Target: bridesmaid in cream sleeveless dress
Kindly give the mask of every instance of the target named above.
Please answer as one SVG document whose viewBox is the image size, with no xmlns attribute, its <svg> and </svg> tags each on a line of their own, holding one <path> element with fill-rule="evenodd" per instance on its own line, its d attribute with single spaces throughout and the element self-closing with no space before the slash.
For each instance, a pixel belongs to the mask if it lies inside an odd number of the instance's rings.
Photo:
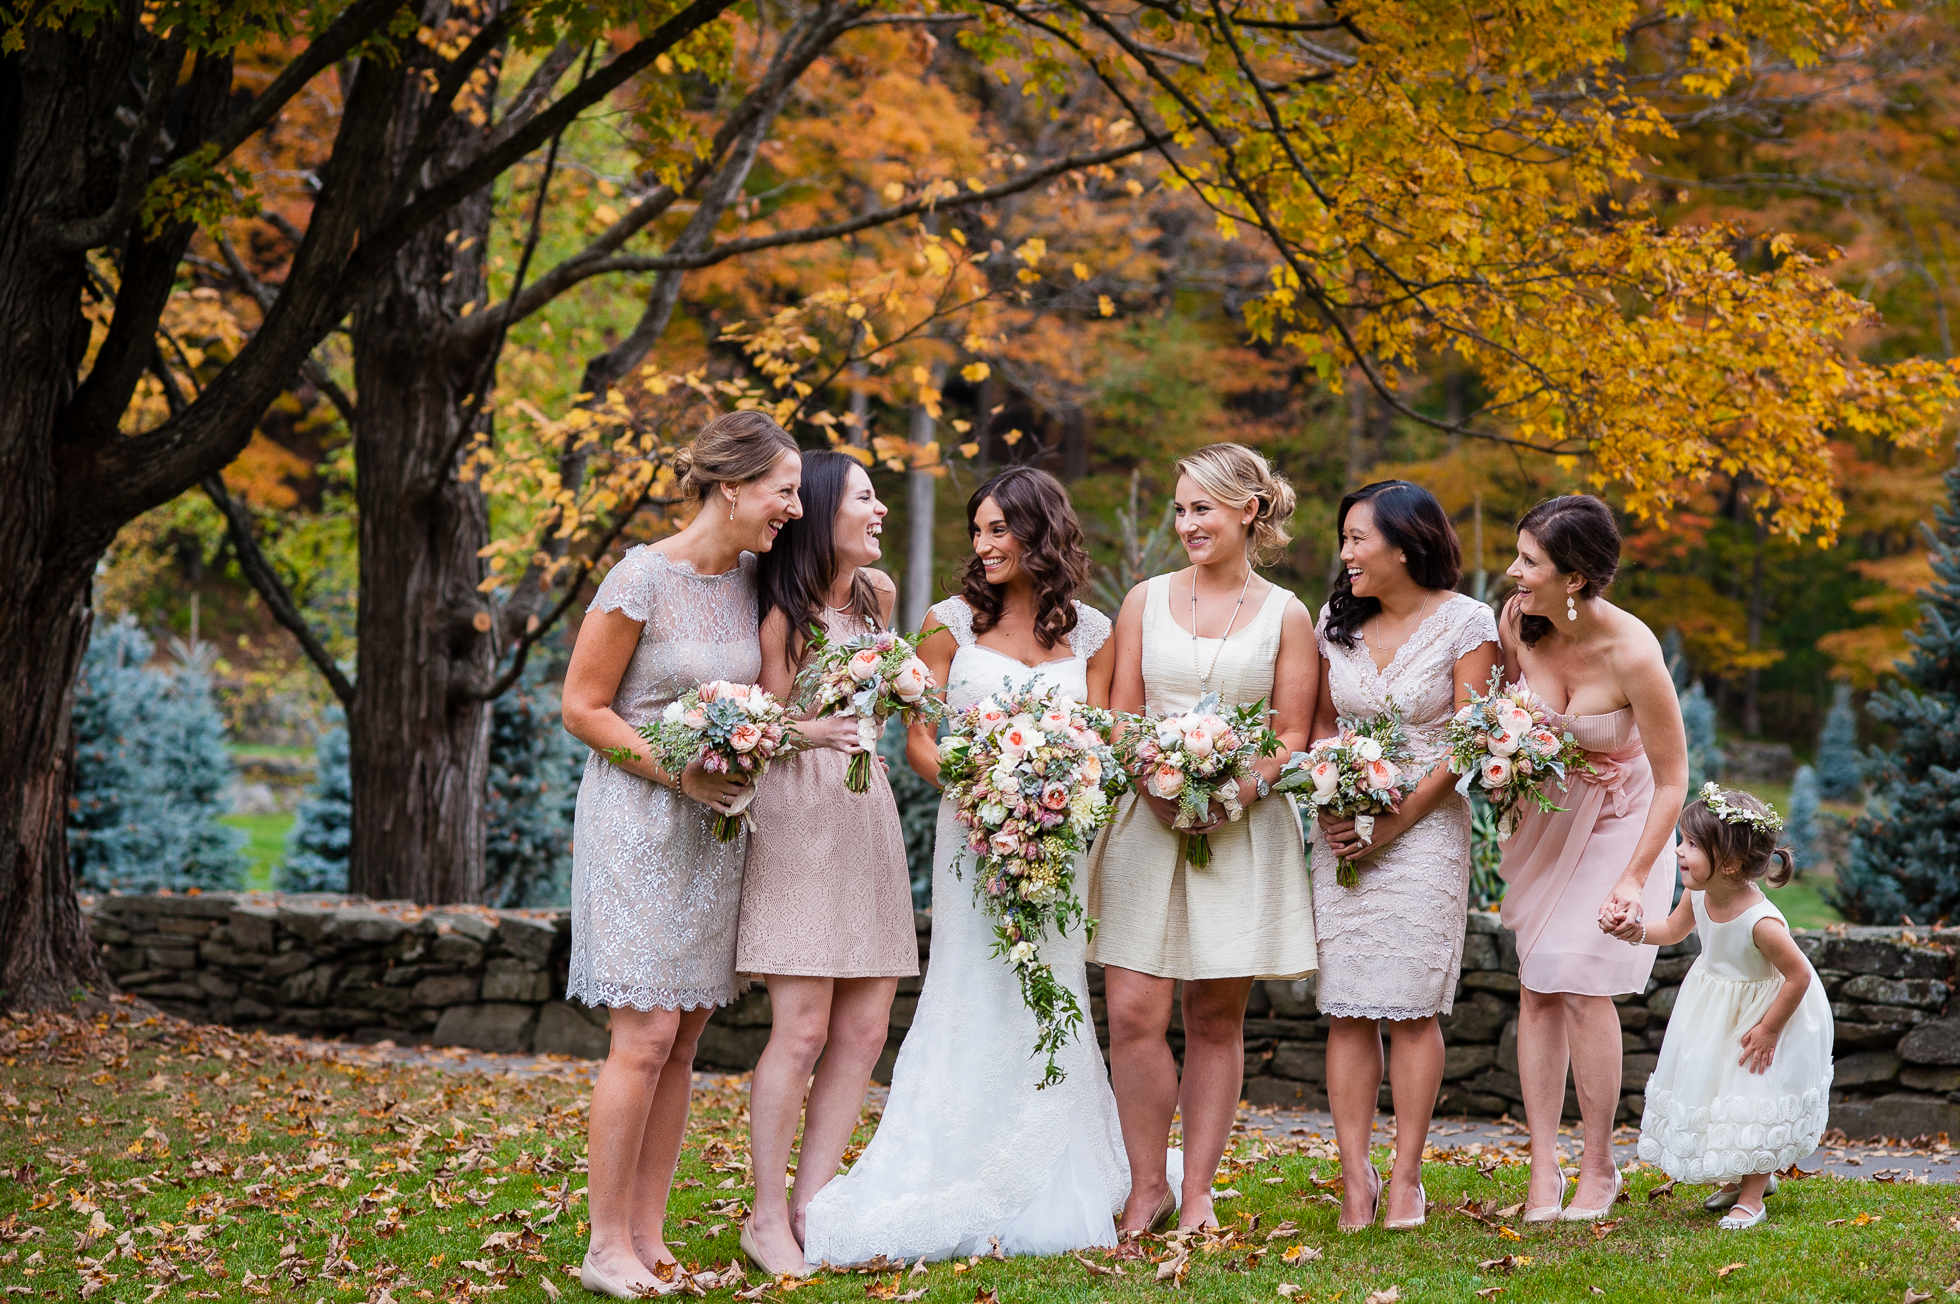
<svg viewBox="0 0 1960 1304">
<path fill-rule="evenodd" d="M 1658 923 L 1669 913 L 1675 869 L 1673 829 L 1687 792 L 1686 740 L 1678 700 L 1657 639 L 1643 623 L 1603 599 L 1619 565 L 1620 538 L 1610 510 L 1591 496 L 1571 495 L 1541 502 L 1519 521 L 1518 558 L 1507 572 L 1519 584 L 1499 624 L 1509 679 L 1524 678 L 1590 753 L 1595 774 L 1579 776 L 1559 802 L 1570 809 L 1549 815 L 1528 807 L 1504 853 L 1501 872 L 1508 885 L 1501 918 L 1516 934 L 1522 989 L 1518 1042 L 1519 1070 L 1531 1140 L 1531 1177 L 1526 1222 L 1604 1218 L 1622 1186 L 1609 1141 L 1621 1090 L 1621 1032 L 1612 997 L 1645 988 L 1658 948 L 1619 942 L 1605 933 L 1647 917 Z M 1586 1132 L 1579 1177 L 1569 1208 L 1559 1208 L 1564 1190 L 1557 1148 L 1568 1063 Z"/>
<path fill-rule="evenodd" d="M 1126 1232 L 1161 1226 L 1179 1203 L 1185 1229 L 1214 1225 L 1211 1185 L 1230 1135 L 1243 1080 L 1243 1016 L 1253 980 L 1302 977 L 1316 968 L 1311 890 L 1298 817 L 1289 799 L 1260 800 L 1288 757 L 1304 745 L 1318 683 L 1311 618 L 1294 595 L 1255 576 L 1253 564 L 1283 547 L 1295 497 L 1258 454 L 1237 444 L 1219 444 L 1181 460 L 1175 498 L 1177 527 L 1193 566 L 1135 587 L 1127 597 L 1118 621 L 1112 709 L 1158 715 L 1190 709 L 1206 692 L 1217 691 L 1226 706 L 1268 701 L 1282 748 L 1258 764 L 1258 779 L 1239 783 L 1245 816 L 1231 823 L 1214 803 L 1210 865 L 1194 870 L 1184 857 L 1185 839 L 1169 826 L 1176 808 L 1158 797 L 1134 794 L 1124 797 L 1089 858 L 1087 906 L 1098 922 L 1089 958 L 1106 966 L 1112 1073 L 1133 1183 L 1120 1225 Z M 1181 1202 L 1170 1189 L 1167 1135 L 1176 1111 L 1181 1111 L 1185 1143 Z M 1181 980 L 1185 1047 L 1182 1075 L 1167 1043 L 1174 985 Z"/>
<path fill-rule="evenodd" d="M 871 1072 L 886 1042 L 897 980 L 918 973 L 918 951 L 902 829 L 883 763 L 873 760 L 866 792 L 852 793 L 845 784 L 850 755 L 860 750 L 855 719 L 830 717 L 798 724 L 816 746 L 775 763 L 757 784 L 735 959 L 739 972 L 763 978 L 773 1009 L 770 1039 L 755 1070 L 751 1090 L 751 1149 L 757 1200 L 741 1238 L 744 1250 L 766 1272 L 802 1275 L 804 1209 L 838 1169 L 863 1104 Z M 842 452 L 813 451 L 803 455 L 800 493 L 805 515 L 786 527 L 759 569 L 763 687 L 788 698 L 808 647 L 791 633 L 819 620 L 830 638 L 841 639 L 888 627 L 897 592 L 889 578 L 869 567 L 882 555 L 879 540 L 886 511 L 861 464 Z M 784 1198 L 785 1177 L 800 1115 L 803 1133 L 794 1189 Z"/>
</svg>

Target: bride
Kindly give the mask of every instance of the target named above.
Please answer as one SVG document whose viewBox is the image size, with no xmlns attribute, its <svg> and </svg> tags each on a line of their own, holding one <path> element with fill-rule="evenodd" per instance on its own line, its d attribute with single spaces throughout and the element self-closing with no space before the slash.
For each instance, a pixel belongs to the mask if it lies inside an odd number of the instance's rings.
<svg viewBox="0 0 1960 1304">
<path fill-rule="evenodd" d="M 977 1253 L 1042 1254 L 1117 1242 L 1114 1216 L 1129 1192 L 1129 1176 L 1114 1102 L 1092 1024 L 1085 1022 L 1059 1058 L 1067 1079 L 1038 1091 L 1044 1064 L 1032 1054 L 1037 1029 L 1009 966 L 992 955 L 993 923 L 973 905 L 974 866 L 954 863 L 965 836 L 942 803 L 936 845 L 931 946 L 927 974 L 915 1016 L 895 1065 L 887 1108 L 874 1138 L 849 1173 L 823 1187 L 806 1208 L 806 1261 L 853 1265 L 875 1257 L 936 1259 Z M 1060 482 L 1038 469 L 1014 466 L 986 481 L 969 500 L 967 512 L 973 548 L 960 595 L 932 607 L 920 651 L 956 710 L 1011 685 L 1056 686 L 1079 701 L 1106 706 L 1113 664 L 1107 617 L 1071 599 L 1089 569 L 1076 518 Z M 1042 942 L 1042 954 L 1087 1011 L 1085 940 L 1080 928 Z M 908 759 L 920 774 L 936 781 L 939 756 L 932 725 L 920 725 L 908 737 Z"/>
</svg>

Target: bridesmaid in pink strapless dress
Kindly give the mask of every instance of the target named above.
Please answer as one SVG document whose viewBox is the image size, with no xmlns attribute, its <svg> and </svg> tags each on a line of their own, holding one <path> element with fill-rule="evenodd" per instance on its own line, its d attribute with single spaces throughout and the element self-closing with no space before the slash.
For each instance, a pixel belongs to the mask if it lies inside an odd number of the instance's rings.
<svg viewBox="0 0 1960 1304">
<path fill-rule="evenodd" d="M 1549 814 L 1528 807 L 1504 853 L 1501 874 L 1508 886 L 1502 909 L 1502 923 L 1516 934 L 1521 984 L 1534 992 L 1607 996 L 1643 990 L 1656 960 L 1658 947 L 1626 945 L 1597 928 L 1598 911 L 1638 846 L 1656 790 L 1653 773 L 1630 706 L 1608 714 L 1564 716 L 1562 724 L 1588 753 L 1595 774 L 1582 774 L 1560 801 L 1568 810 Z M 1668 844 L 1649 873 L 1641 898 L 1646 917 L 1664 920 L 1671 907 L 1675 871 L 1673 846 Z"/>
<path fill-rule="evenodd" d="M 1518 523 L 1518 557 L 1507 572 L 1518 584 L 1499 622 L 1507 679 L 1526 681 L 1590 754 L 1593 773 L 1576 773 L 1555 814 L 1528 808 L 1504 851 L 1501 873 L 1508 885 L 1501 918 L 1516 934 L 1521 986 L 1517 1047 L 1519 1076 L 1531 1141 L 1531 1176 L 1524 1222 L 1605 1218 L 1623 1185 L 1609 1142 L 1622 1084 L 1622 1033 L 1612 997 L 1643 990 L 1658 954 L 1631 925 L 1667 917 L 1675 874 L 1674 824 L 1686 794 L 1686 742 L 1677 699 L 1658 641 L 1644 622 L 1604 600 L 1619 563 L 1620 537 L 1610 510 L 1595 497 L 1571 495 L 1541 502 Z M 1578 1184 L 1565 1208 L 1558 1131 L 1569 1068 L 1585 1131 Z M 1618 929 L 1642 940 L 1632 946 L 1609 935 Z"/>
</svg>

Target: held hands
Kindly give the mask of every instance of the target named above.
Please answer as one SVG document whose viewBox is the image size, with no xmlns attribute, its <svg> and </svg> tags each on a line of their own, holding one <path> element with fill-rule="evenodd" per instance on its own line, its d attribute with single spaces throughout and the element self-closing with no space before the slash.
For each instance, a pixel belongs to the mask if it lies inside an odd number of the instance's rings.
<svg viewBox="0 0 1960 1304">
<path fill-rule="evenodd" d="M 728 814 L 733 803 L 748 784 L 727 774 L 707 771 L 696 761 L 688 764 L 680 776 L 678 786 L 682 794 L 721 814 Z"/>
<path fill-rule="evenodd" d="M 1181 833 L 1196 834 L 1214 831 L 1228 822 L 1228 815 L 1221 803 L 1215 800 L 1210 803 L 1206 820 L 1184 829 L 1175 829 L 1175 822 L 1180 808 L 1177 802 L 1159 797 L 1140 785 L 1140 795 L 1155 815 L 1169 828 Z M 1249 811 L 1258 797 L 1256 784 L 1253 780 L 1237 779 L 1241 809 Z"/>
<path fill-rule="evenodd" d="M 1741 1037 L 1740 1044 L 1742 1051 L 1738 1063 L 1754 1074 L 1762 1074 L 1771 1066 L 1776 1046 L 1780 1036 L 1780 1030 L 1770 1030 L 1765 1022 L 1759 1022 Z"/>
<path fill-rule="evenodd" d="M 1629 876 L 1622 876 L 1600 906 L 1598 916 L 1599 926 L 1603 932 L 1630 943 L 1638 943 L 1643 935 L 1644 913 L 1641 884 Z"/>
<path fill-rule="evenodd" d="M 1402 816 L 1399 812 L 1386 812 L 1376 816 L 1372 841 L 1363 841 L 1356 831 L 1353 818 L 1341 819 L 1325 815 L 1316 816 L 1317 821 L 1330 848 L 1339 859 L 1353 861 L 1378 851 L 1394 840 L 1404 828 Z"/>
</svg>

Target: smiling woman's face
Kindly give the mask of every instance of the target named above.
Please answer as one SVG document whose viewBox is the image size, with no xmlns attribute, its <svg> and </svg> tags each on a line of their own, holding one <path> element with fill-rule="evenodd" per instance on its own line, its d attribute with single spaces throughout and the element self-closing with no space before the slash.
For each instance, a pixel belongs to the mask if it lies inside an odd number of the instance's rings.
<svg viewBox="0 0 1960 1304">
<path fill-rule="evenodd" d="M 1577 590 L 1572 581 L 1577 577 L 1562 572 L 1550 561 L 1538 539 L 1528 530 L 1521 530 L 1518 535 L 1517 557 L 1505 573 L 1516 582 L 1521 615 L 1553 617 L 1565 615 L 1567 595 Z"/>
<path fill-rule="evenodd" d="M 1350 508 L 1342 527 L 1340 553 L 1353 594 L 1358 597 L 1378 596 L 1385 590 L 1393 593 L 1398 585 L 1409 578 L 1407 566 L 1400 558 L 1400 550 L 1383 536 L 1377 526 L 1373 506 L 1364 500 Z"/>
<path fill-rule="evenodd" d="M 743 484 L 722 486 L 720 511 L 733 513 L 732 526 L 742 538 L 741 548 L 758 554 L 770 551 L 777 535 L 787 522 L 802 515 L 800 496 L 801 460 L 796 453 L 785 451 L 765 473 Z M 714 500 L 710 499 L 703 510 L 714 510 Z"/>
<path fill-rule="evenodd" d="M 833 545 L 839 567 L 854 569 L 870 565 L 882 556 L 881 541 L 882 523 L 889 510 L 877 497 L 867 472 L 860 466 L 849 470 L 847 486 L 837 509 L 833 526 Z"/>
<path fill-rule="evenodd" d="M 1173 499 L 1174 526 L 1192 564 L 1199 565 L 1231 561 L 1244 555 L 1249 524 L 1259 510 L 1255 501 L 1236 509 L 1227 506 L 1208 493 L 1190 475 L 1181 475 L 1177 481 Z"/>
<path fill-rule="evenodd" d="M 1023 575 L 1020 560 L 1023 545 L 1010 531 L 1004 516 L 995 499 L 989 497 L 981 503 L 975 514 L 972 530 L 972 549 L 981 560 L 987 583 L 997 586 L 1006 585 Z"/>
</svg>

